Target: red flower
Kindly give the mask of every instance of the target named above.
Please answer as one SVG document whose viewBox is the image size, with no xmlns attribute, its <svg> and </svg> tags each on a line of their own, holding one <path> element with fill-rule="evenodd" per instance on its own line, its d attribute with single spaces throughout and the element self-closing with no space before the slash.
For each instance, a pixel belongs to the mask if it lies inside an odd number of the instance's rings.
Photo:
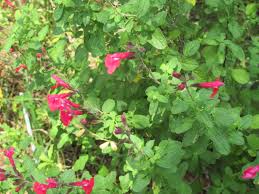
<svg viewBox="0 0 259 194">
<path fill-rule="evenodd" d="M 50 90 L 56 89 L 54 88 L 61 87 L 66 88 L 72 90 L 73 90 L 71 86 L 56 75 L 54 73 L 51 77 L 56 80 L 56 84 L 50 88 L 52 89 Z"/>
<path fill-rule="evenodd" d="M 187 85 L 183 82 L 182 84 L 181 82 L 178 86 L 178 90 L 184 90 L 186 86 Z"/>
<path fill-rule="evenodd" d="M 24 64 L 20 64 L 15 70 L 16 74 L 17 73 L 22 69 L 28 69 L 26 65 Z"/>
<path fill-rule="evenodd" d="M 82 188 L 85 192 L 85 194 L 91 194 L 92 190 L 94 186 L 94 177 L 93 177 L 89 180 L 83 180 L 79 182 L 75 182 L 70 184 L 70 185 L 75 186 L 77 186 L 82 187 Z"/>
<path fill-rule="evenodd" d="M 14 2 L 12 2 L 9 0 L 5 0 L 5 3 L 10 7 L 14 8 L 15 7 L 13 3 Z"/>
<path fill-rule="evenodd" d="M 174 73 L 173 71 L 172 76 L 179 79 L 181 77 L 181 73 L 175 72 Z"/>
<path fill-rule="evenodd" d="M 210 98 L 212 98 L 218 93 L 219 87 L 223 86 L 224 84 L 224 83 L 217 79 L 218 80 L 216 80 L 212 82 L 204 82 L 200 83 L 192 84 L 192 86 L 202 88 L 212 88 L 213 90 L 212 95 L 211 93 Z"/>
<path fill-rule="evenodd" d="M 69 126 L 70 123 L 75 115 L 82 115 L 83 113 L 83 111 L 79 110 L 75 110 L 70 109 L 66 110 L 61 110 L 60 113 L 60 118 L 62 122 L 65 126 Z"/>
<path fill-rule="evenodd" d="M 11 53 L 12 53 L 16 50 L 14 48 L 10 48 L 9 51 Z"/>
<path fill-rule="evenodd" d="M 118 67 L 120 66 L 121 60 L 125 59 L 129 59 L 133 58 L 135 53 L 133 52 L 118 52 L 120 53 L 109 54 L 106 56 L 105 61 L 105 66 L 107 69 L 107 73 L 109 74 L 113 74 Z"/>
<path fill-rule="evenodd" d="M 8 148 L 10 149 L 4 151 L 4 155 L 8 158 L 10 163 L 12 167 L 15 167 L 15 163 L 13 157 L 15 149 L 12 147 Z"/>
<path fill-rule="evenodd" d="M 46 182 L 49 184 L 42 184 L 38 182 L 35 182 L 33 185 L 33 189 L 35 193 L 36 191 L 36 194 L 46 194 L 48 189 L 55 188 L 59 187 L 58 186 L 58 183 L 53 179 L 49 178 L 49 180 L 48 178 Z"/>
<path fill-rule="evenodd" d="M 255 165 L 257 166 L 251 166 L 245 169 L 242 176 L 243 179 L 254 179 L 256 177 L 257 173 L 258 171 L 259 173 L 259 165 Z"/>
<path fill-rule="evenodd" d="M 37 53 L 36 56 L 39 60 L 40 59 L 42 58 L 42 53 Z"/>
<path fill-rule="evenodd" d="M 79 115 L 83 114 L 83 111 L 79 110 L 74 110 L 73 108 L 77 109 L 80 108 L 80 105 L 73 102 L 67 99 L 74 93 L 66 93 L 64 94 L 58 94 L 48 95 L 48 104 L 51 111 L 54 111 L 59 110 L 60 112 L 60 119 L 65 126 L 68 126 L 72 120 L 75 115 Z"/>
<path fill-rule="evenodd" d="M 0 168 L 0 182 L 7 180 L 6 179 L 5 172 L 6 171 Z"/>
</svg>

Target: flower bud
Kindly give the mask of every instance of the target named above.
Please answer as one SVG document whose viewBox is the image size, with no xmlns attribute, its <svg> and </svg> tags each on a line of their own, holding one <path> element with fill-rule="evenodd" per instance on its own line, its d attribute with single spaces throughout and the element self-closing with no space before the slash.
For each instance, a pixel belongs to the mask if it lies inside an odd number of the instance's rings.
<svg viewBox="0 0 259 194">
<path fill-rule="evenodd" d="M 81 119 L 80 122 L 83 126 L 84 125 L 88 124 L 88 120 L 86 119 Z"/>
<path fill-rule="evenodd" d="M 123 130 L 121 128 L 117 127 L 116 126 L 114 133 L 117 135 L 122 134 Z"/>
<path fill-rule="evenodd" d="M 5 172 L 6 171 L 0 168 L 0 182 L 3 181 L 7 180 L 6 179 Z"/>
<path fill-rule="evenodd" d="M 187 85 L 183 82 L 178 85 L 178 90 L 184 90 L 186 86 Z"/>
<path fill-rule="evenodd" d="M 10 53 L 12 53 L 16 50 L 15 49 L 11 47 L 9 50 Z"/>
<path fill-rule="evenodd" d="M 127 125 L 126 114 L 124 112 L 121 116 L 121 122 L 124 124 L 122 125 Z"/>
<path fill-rule="evenodd" d="M 40 59 L 42 58 L 42 53 L 37 53 L 36 56 L 39 60 Z"/>
<path fill-rule="evenodd" d="M 175 72 L 174 73 L 173 71 L 172 76 L 178 79 L 181 77 L 181 73 Z"/>
</svg>

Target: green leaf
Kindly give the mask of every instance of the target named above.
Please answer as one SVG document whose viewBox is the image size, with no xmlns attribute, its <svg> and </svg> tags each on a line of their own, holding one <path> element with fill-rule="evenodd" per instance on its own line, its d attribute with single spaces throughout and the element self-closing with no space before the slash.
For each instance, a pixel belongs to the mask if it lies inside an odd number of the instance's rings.
<svg viewBox="0 0 259 194">
<path fill-rule="evenodd" d="M 132 123 L 134 127 L 134 128 L 138 128 L 140 129 L 149 127 L 150 125 L 149 117 L 148 116 L 140 115 L 134 115 L 132 119 Z"/>
<path fill-rule="evenodd" d="M 54 14 L 54 18 L 56 22 L 57 20 L 58 22 L 59 18 L 60 20 L 63 14 L 63 7 L 59 6 L 56 10 L 55 8 Z"/>
<path fill-rule="evenodd" d="M 242 133 L 237 131 L 238 132 L 234 132 L 230 133 L 229 138 L 230 143 L 234 144 L 235 145 L 244 145 L 245 141 L 244 140 L 243 135 Z"/>
<path fill-rule="evenodd" d="M 232 76 L 234 80 L 241 84 L 245 84 L 249 82 L 250 79 L 249 74 L 246 70 L 242 69 L 233 69 L 231 73 Z"/>
<path fill-rule="evenodd" d="M 189 56 L 188 57 L 193 55 L 199 50 L 200 46 L 200 41 L 198 40 L 195 40 L 191 41 L 185 44 L 183 52 L 185 56 Z"/>
<path fill-rule="evenodd" d="M 74 171 L 70 169 L 71 170 L 68 170 L 64 172 L 60 175 L 60 181 L 66 183 L 68 183 L 76 181 L 76 177 Z"/>
<path fill-rule="evenodd" d="M 144 190 L 147 185 L 148 185 L 150 181 L 150 177 L 148 177 L 142 174 L 138 174 L 136 179 L 134 181 L 133 186 L 132 188 L 134 192 L 140 192 Z"/>
<path fill-rule="evenodd" d="M 73 167 L 74 172 L 75 171 L 82 170 L 85 168 L 85 165 L 88 160 L 89 156 L 87 155 L 81 155 L 77 161 L 75 163 Z"/>
<path fill-rule="evenodd" d="M 228 47 L 231 51 L 234 56 L 241 61 L 245 60 L 245 55 L 243 50 L 242 47 L 238 46 L 240 45 L 235 44 L 232 42 L 228 40 L 225 41 L 225 42 Z"/>
<path fill-rule="evenodd" d="M 120 185 L 121 189 L 122 187 L 122 192 L 125 193 L 127 193 L 128 192 L 130 187 L 131 187 L 133 182 L 132 181 L 130 178 L 130 176 L 128 172 L 125 176 L 121 176 L 119 177 Z"/>
<path fill-rule="evenodd" d="M 57 146 L 58 148 L 59 149 L 63 147 L 66 143 L 70 141 L 69 135 L 65 133 L 64 132 L 61 136 L 61 138 Z"/>
<path fill-rule="evenodd" d="M 215 108 L 215 111 L 213 115 L 216 123 L 217 123 L 217 125 L 228 127 L 232 126 L 236 121 L 238 119 L 235 113 L 232 109 L 220 108 Z"/>
<path fill-rule="evenodd" d="M 259 114 L 255 114 L 257 115 L 254 115 L 252 119 L 252 123 L 251 128 L 254 129 L 259 129 Z"/>
<path fill-rule="evenodd" d="M 150 0 L 130 0 L 129 2 L 122 6 L 122 11 L 125 13 L 129 13 L 137 15 L 138 18 L 139 16 L 139 18 L 147 14 L 149 10 L 150 6 Z"/>
<path fill-rule="evenodd" d="M 152 35 L 152 39 L 149 42 L 151 45 L 158 49 L 165 49 L 167 46 L 167 41 L 161 30 L 158 27 Z"/>
<path fill-rule="evenodd" d="M 49 25 L 45 26 L 39 31 L 38 36 L 38 41 L 40 41 L 44 40 L 49 30 L 49 26 L 47 26 Z"/>
<path fill-rule="evenodd" d="M 255 134 L 251 134 L 246 137 L 247 139 L 248 144 L 252 150 L 256 151 L 259 150 L 259 136 Z"/>
<path fill-rule="evenodd" d="M 175 100 L 174 100 L 171 110 L 172 114 L 177 114 L 187 111 L 189 107 L 187 103 L 184 101 L 178 98 Z"/>
<path fill-rule="evenodd" d="M 228 24 L 228 28 L 234 38 L 236 38 L 236 39 L 241 37 L 243 33 L 243 29 L 236 21 L 232 21 Z"/>
<path fill-rule="evenodd" d="M 177 120 L 171 119 L 170 122 L 170 127 L 171 131 L 177 134 L 179 134 L 183 133 L 187 131 L 192 127 L 194 120 L 190 118 L 187 118 L 183 119 L 175 119 Z"/>
<path fill-rule="evenodd" d="M 171 140 L 164 140 L 160 142 L 159 146 L 156 147 L 156 153 L 155 155 L 157 159 L 158 157 L 156 164 L 160 167 L 170 169 L 171 172 L 176 172 L 177 168 L 178 163 L 179 164 L 183 157 L 185 152 L 184 151 L 182 148 L 182 144 L 179 142 Z"/>
<path fill-rule="evenodd" d="M 207 134 L 209 138 L 213 141 L 213 145 L 214 145 L 216 150 L 220 153 L 224 155 L 228 155 L 230 152 L 230 146 L 228 141 L 223 131 L 219 129 L 214 128 L 210 128 L 209 130 L 208 128 L 208 132 Z"/>
<path fill-rule="evenodd" d="M 109 113 L 110 112 L 113 110 L 114 110 L 115 106 L 116 105 L 114 100 L 110 99 L 107 99 L 104 103 L 102 107 L 102 111 L 105 112 Z"/>
<path fill-rule="evenodd" d="M 86 41 L 85 40 L 86 44 L 87 50 L 93 54 L 93 56 L 101 56 L 105 54 L 106 54 L 106 50 L 105 43 L 104 35 L 102 31 L 99 31 L 91 35 L 90 36 Z"/>
<path fill-rule="evenodd" d="M 49 54 L 51 58 L 52 58 L 55 63 L 60 63 L 58 62 L 64 63 L 65 59 L 64 53 L 66 44 L 67 44 L 67 41 L 63 39 L 59 40 L 50 50 L 49 48 Z"/>
</svg>

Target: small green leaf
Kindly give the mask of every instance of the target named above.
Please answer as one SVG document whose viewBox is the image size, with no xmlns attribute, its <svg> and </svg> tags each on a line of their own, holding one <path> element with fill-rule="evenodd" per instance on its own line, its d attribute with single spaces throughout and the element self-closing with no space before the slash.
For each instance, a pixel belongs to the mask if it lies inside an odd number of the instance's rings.
<svg viewBox="0 0 259 194">
<path fill-rule="evenodd" d="M 102 111 L 105 112 L 109 113 L 110 112 L 113 110 L 114 110 L 115 106 L 115 101 L 111 99 L 107 99 L 104 103 L 102 107 Z"/>
<path fill-rule="evenodd" d="M 252 123 L 251 128 L 254 129 L 259 129 L 259 114 L 255 114 L 257 115 L 254 115 L 252 119 Z"/>
<path fill-rule="evenodd" d="M 64 182 L 65 183 L 73 182 L 77 179 L 76 178 L 74 171 L 70 169 L 71 170 L 68 170 L 64 172 L 60 175 L 60 181 Z"/>
<path fill-rule="evenodd" d="M 233 69 L 232 72 L 232 76 L 234 80 L 241 84 L 245 84 L 249 82 L 250 79 L 249 74 L 246 70 L 242 69 Z"/>
<path fill-rule="evenodd" d="M 230 146 L 228 141 L 223 131 L 219 129 L 214 128 L 210 128 L 209 130 L 208 128 L 208 134 L 207 132 L 208 137 L 212 140 L 216 150 L 220 153 L 224 155 L 228 155 L 230 152 Z"/>
<path fill-rule="evenodd" d="M 259 150 L 259 136 L 255 134 L 251 134 L 246 137 L 247 139 L 248 144 L 252 150 L 256 151 Z"/>
<path fill-rule="evenodd" d="M 128 173 L 124 176 L 120 176 L 119 178 L 120 184 L 121 189 L 122 187 L 122 192 L 125 193 L 127 193 L 132 184 L 132 179 L 131 181 L 130 177 Z"/>
<path fill-rule="evenodd" d="M 58 148 L 59 149 L 63 147 L 66 143 L 70 141 L 69 135 L 65 133 L 64 132 L 61 136 L 61 138 L 57 146 Z"/>
<path fill-rule="evenodd" d="M 85 168 L 85 165 L 88 160 L 89 156 L 87 155 L 81 155 L 77 161 L 75 163 L 73 167 L 74 172 L 75 171 L 82 170 Z"/>
<path fill-rule="evenodd" d="M 59 18 L 60 20 L 63 14 L 63 7 L 59 6 L 61 7 L 58 7 L 56 10 L 55 8 L 54 14 L 54 18 L 56 22 L 57 20 L 58 22 Z"/>
<path fill-rule="evenodd" d="M 245 141 L 244 140 L 243 135 L 242 133 L 237 131 L 238 132 L 234 132 L 230 133 L 229 138 L 230 143 L 234 144 L 235 145 L 244 145 Z"/>
<path fill-rule="evenodd" d="M 150 177 L 148 177 L 142 174 L 138 174 L 140 175 L 137 175 L 137 177 L 134 181 L 133 186 L 132 188 L 134 192 L 140 192 L 144 190 L 147 185 L 148 185 L 150 181 Z"/>
<path fill-rule="evenodd" d="M 149 127 L 150 125 L 149 117 L 148 116 L 140 115 L 134 115 L 132 119 L 132 123 L 135 129 L 136 128 L 140 128 L 140 129 Z"/>
<path fill-rule="evenodd" d="M 38 41 L 40 41 L 44 40 L 49 30 L 49 26 L 48 25 L 44 27 L 39 31 L 38 36 Z"/>
<path fill-rule="evenodd" d="M 165 37 L 162 32 L 158 27 L 153 34 L 152 37 L 152 38 L 149 42 L 151 45 L 158 49 L 165 49 L 167 46 L 167 42 Z"/>
<path fill-rule="evenodd" d="M 241 47 L 238 45 L 233 43 L 232 41 L 226 40 L 225 42 L 228 47 L 231 51 L 235 57 L 241 61 L 245 60 L 245 55 L 243 50 L 242 47 Z"/>
<path fill-rule="evenodd" d="M 200 46 L 200 41 L 198 40 L 195 40 L 191 41 L 185 44 L 183 52 L 185 56 L 189 56 L 188 57 L 193 55 L 199 50 Z"/>
</svg>

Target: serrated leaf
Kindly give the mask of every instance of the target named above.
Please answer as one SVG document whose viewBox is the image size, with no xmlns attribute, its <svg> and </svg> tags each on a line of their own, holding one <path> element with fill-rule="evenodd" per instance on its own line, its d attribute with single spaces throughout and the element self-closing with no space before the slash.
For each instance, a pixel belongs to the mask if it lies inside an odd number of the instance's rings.
<svg viewBox="0 0 259 194">
<path fill-rule="evenodd" d="M 149 127 L 150 123 L 149 118 L 148 116 L 140 115 L 134 115 L 132 119 L 133 126 L 136 128 L 139 128 L 140 129 Z"/>
<path fill-rule="evenodd" d="M 150 177 L 148 177 L 142 174 L 139 174 L 135 180 L 134 181 L 133 186 L 132 188 L 134 192 L 140 192 L 144 190 L 147 185 L 148 185 L 150 181 Z"/>
<path fill-rule="evenodd" d="M 195 40 L 188 42 L 185 44 L 183 52 L 185 56 L 189 56 L 188 57 L 193 55 L 199 50 L 200 46 L 200 41 L 198 40 Z"/>
<path fill-rule="evenodd" d="M 245 55 L 243 50 L 242 47 L 238 46 L 240 45 L 235 44 L 232 42 L 228 40 L 226 41 L 225 41 L 227 46 L 231 51 L 234 56 L 241 61 L 245 60 Z"/>
<path fill-rule="evenodd" d="M 39 31 L 38 36 L 38 41 L 40 41 L 44 40 L 49 30 L 49 26 L 47 26 L 49 25 L 45 26 Z"/>
<path fill-rule="evenodd" d="M 230 133 L 229 138 L 230 143 L 234 144 L 235 145 L 244 145 L 245 141 L 244 142 L 243 134 L 240 132 L 237 131 L 235 132 Z"/>
<path fill-rule="evenodd" d="M 150 0 L 130 0 L 129 2 L 122 6 L 122 11 L 125 13 L 129 13 L 137 15 L 139 18 L 147 14 L 149 10 L 150 6 Z"/>
<path fill-rule="evenodd" d="M 213 141 L 213 146 L 214 144 L 215 148 L 220 154 L 227 155 L 230 153 L 230 146 L 226 136 L 222 130 L 214 128 L 210 128 L 207 133 L 208 137 Z"/>
<path fill-rule="evenodd" d="M 158 27 L 152 35 L 152 39 L 149 42 L 151 45 L 158 49 L 165 49 L 167 46 L 167 41 L 161 30 Z"/>
</svg>

